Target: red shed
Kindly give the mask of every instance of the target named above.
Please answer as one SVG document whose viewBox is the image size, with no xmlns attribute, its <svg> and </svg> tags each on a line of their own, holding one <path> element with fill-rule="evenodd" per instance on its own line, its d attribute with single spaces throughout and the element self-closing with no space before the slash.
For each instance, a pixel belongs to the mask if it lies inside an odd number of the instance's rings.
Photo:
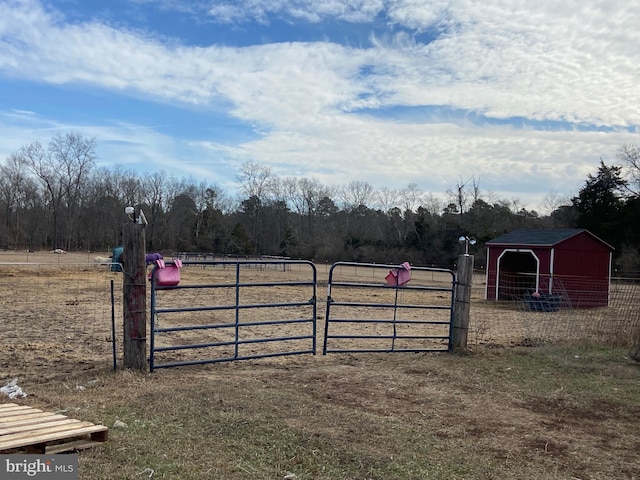
<svg viewBox="0 0 640 480">
<path fill-rule="evenodd" d="M 509 300 L 522 299 L 533 294 L 547 296 L 562 300 L 562 304 L 574 308 L 586 308 L 608 306 L 613 248 L 602 240 L 585 229 L 520 229 L 505 234 L 487 242 L 486 300 Z"/>
</svg>

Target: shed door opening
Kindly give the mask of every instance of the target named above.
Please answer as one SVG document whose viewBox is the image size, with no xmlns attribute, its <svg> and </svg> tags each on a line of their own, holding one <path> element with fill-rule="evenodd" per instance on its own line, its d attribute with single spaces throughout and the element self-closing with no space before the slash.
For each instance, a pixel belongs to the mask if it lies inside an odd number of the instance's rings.
<svg viewBox="0 0 640 480">
<path fill-rule="evenodd" d="M 534 255 L 530 252 L 505 252 L 499 260 L 498 300 L 508 300 L 508 301 L 520 299 L 528 292 L 536 291 L 537 281 L 538 261 Z"/>
</svg>

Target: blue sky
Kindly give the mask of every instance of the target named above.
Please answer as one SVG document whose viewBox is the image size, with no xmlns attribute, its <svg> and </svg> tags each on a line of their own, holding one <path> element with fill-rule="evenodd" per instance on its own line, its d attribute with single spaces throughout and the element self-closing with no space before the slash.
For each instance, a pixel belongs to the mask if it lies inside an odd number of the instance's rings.
<svg viewBox="0 0 640 480">
<path fill-rule="evenodd" d="M 235 194 L 237 175 L 246 161 L 266 165 L 279 177 L 306 177 L 334 187 L 361 180 L 378 189 L 405 189 L 411 184 L 445 201 L 449 190 L 474 176 L 484 199 L 515 201 L 544 213 L 552 203 L 575 195 L 589 173 L 595 173 L 601 158 L 611 165 L 620 146 L 640 142 L 640 4 L 626 0 L 567 0 L 562 2 L 539 0 L 255 0 L 243 1 L 199 0 L 0 0 L 0 161 L 35 140 L 47 143 L 54 134 L 72 131 L 97 139 L 100 166 L 118 165 L 144 174 L 162 170 L 170 175 L 205 180 Z"/>
</svg>

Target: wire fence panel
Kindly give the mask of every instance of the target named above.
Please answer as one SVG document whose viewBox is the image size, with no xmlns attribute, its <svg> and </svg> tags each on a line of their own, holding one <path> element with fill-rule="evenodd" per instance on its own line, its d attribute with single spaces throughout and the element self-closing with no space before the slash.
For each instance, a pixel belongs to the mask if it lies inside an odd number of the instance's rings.
<svg viewBox="0 0 640 480">
<path fill-rule="evenodd" d="M 0 264 L 0 349 L 3 353 L 0 365 L 6 377 L 22 377 L 25 373 L 22 366 L 36 366 L 38 374 L 44 377 L 63 377 L 74 372 L 108 367 L 113 364 L 113 348 L 112 317 L 116 319 L 116 335 L 121 337 L 122 325 L 122 292 L 121 275 L 110 271 L 109 266 L 89 264 L 31 264 Z"/>
<path fill-rule="evenodd" d="M 583 307 L 597 304 L 588 302 L 578 303 L 567 300 L 567 295 L 563 294 L 564 288 L 562 279 L 554 278 L 553 293 L 534 296 L 528 285 L 523 284 L 521 288 L 514 287 L 514 293 L 506 301 L 490 301 L 484 300 L 485 289 L 479 276 L 474 280 L 471 309 L 470 342 L 477 345 L 541 345 L 546 343 L 567 342 L 577 342 L 590 343 L 605 346 L 631 346 L 632 339 L 640 329 L 640 278 L 612 278 L 608 290 L 608 305 L 588 308 Z M 597 297 L 599 304 L 602 293 L 602 285 L 583 281 L 580 285 L 582 298 Z"/>
</svg>

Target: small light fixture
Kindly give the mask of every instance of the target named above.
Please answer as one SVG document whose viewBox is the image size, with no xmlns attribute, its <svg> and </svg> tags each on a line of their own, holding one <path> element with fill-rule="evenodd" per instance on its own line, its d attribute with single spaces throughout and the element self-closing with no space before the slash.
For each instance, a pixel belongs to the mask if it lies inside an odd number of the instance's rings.
<svg viewBox="0 0 640 480">
<path fill-rule="evenodd" d="M 130 206 L 126 206 L 124 212 L 125 210 L 125 214 L 129 217 L 132 222 L 135 222 L 134 216 L 135 211 L 134 207 Z"/>
</svg>

